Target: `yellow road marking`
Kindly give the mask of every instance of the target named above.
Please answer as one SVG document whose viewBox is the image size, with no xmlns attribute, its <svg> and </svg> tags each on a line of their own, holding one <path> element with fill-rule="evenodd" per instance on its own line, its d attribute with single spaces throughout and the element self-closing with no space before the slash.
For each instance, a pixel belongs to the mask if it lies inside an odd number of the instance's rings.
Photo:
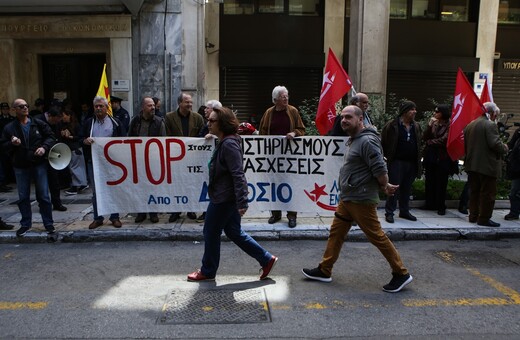
<svg viewBox="0 0 520 340">
<path fill-rule="evenodd" d="M 305 309 L 324 309 L 328 308 L 328 307 L 322 304 L 318 303 L 309 303 L 305 305 Z"/>
<path fill-rule="evenodd" d="M 0 300 L 0 310 L 14 310 L 25 309 L 38 310 L 46 308 L 48 306 L 48 302 L 1 302 Z"/>
</svg>

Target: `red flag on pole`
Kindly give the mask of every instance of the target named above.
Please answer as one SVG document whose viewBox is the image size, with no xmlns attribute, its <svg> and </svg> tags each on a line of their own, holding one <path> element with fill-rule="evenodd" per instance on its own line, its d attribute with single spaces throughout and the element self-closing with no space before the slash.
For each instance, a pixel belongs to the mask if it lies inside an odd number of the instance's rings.
<svg viewBox="0 0 520 340">
<path fill-rule="evenodd" d="M 452 160 L 458 160 L 465 154 L 463 130 L 469 123 L 483 114 L 485 110 L 482 104 L 461 69 L 459 67 L 456 82 L 456 86 L 452 111 L 452 115 L 450 127 L 448 135 L 447 148 L 448 153 Z"/>
<path fill-rule="evenodd" d="M 486 102 L 493 102 L 493 98 L 489 83 L 488 84 L 487 78 L 486 78 L 482 92 L 480 98 L 481 103 L 483 104 Z"/>
<path fill-rule="evenodd" d="M 328 56 L 322 86 L 317 112 L 315 122 L 320 135 L 324 135 L 332 128 L 336 115 L 335 105 L 344 95 L 348 93 L 352 86 L 350 78 L 337 59 L 332 50 L 329 48 Z"/>
</svg>

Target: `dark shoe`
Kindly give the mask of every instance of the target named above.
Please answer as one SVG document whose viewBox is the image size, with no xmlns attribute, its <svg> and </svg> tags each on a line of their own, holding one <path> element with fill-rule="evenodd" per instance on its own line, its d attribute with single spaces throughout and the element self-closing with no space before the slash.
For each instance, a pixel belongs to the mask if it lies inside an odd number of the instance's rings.
<svg viewBox="0 0 520 340">
<path fill-rule="evenodd" d="M 444 209 L 439 209 L 437 213 L 438 213 L 438 215 L 444 216 L 446 214 L 446 210 Z"/>
<path fill-rule="evenodd" d="M 465 207 L 459 207 L 458 210 L 460 213 L 467 215 L 468 213 L 468 209 Z"/>
<path fill-rule="evenodd" d="M 383 291 L 391 293 L 395 293 L 398 292 L 413 280 L 413 278 L 410 274 L 402 275 L 396 274 L 392 274 L 393 276 L 392 280 L 387 284 L 388 285 L 383 286 Z"/>
<path fill-rule="evenodd" d="M 401 213 L 400 212 L 399 217 L 405 219 L 412 221 L 417 221 L 417 218 L 410 213 L 409 212 L 407 213 Z"/>
<path fill-rule="evenodd" d="M 114 220 L 110 220 L 112 224 L 115 228 L 121 228 L 122 226 L 122 224 L 120 220 L 118 219 L 112 219 Z"/>
<path fill-rule="evenodd" d="M 67 211 L 67 207 L 63 206 L 65 205 L 60 204 L 59 205 L 55 205 L 53 206 L 53 210 L 62 211 Z"/>
<path fill-rule="evenodd" d="M 146 218 L 146 213 L 138 213 L 134 221 L 135 223 L 139 223 L 143 222 Z"/>
<path fill-rule="evenodd" d="M 323 282 L 331 282 L 332 280 L 331 276 L 326 276 L 319 268 L 309 269 L 305 268 L 301 270 L 303 274 L 306 278 Z"/>
<path fill-rule="evenodd" d="M 358 226 L 358 223 L 356 221 L 352 221 L 351 225 L 354 226 Z"/>
<path fill-rule="evenodd" d="M 80 186 L 78 189 L 78 193 L 82 193 L 86 190 L 89 189 L 89 185 L 88 184 L 84 186 Z"/>
<path fill-rule="evenodd" d="M 0 218 L 0 230 L 12 230 L 14 227 L 14 225 L 11 225 L 6 223 L 2 220 Z"/>
<path fill-rule="evenodd" d="M 196 220 L 196 222 L 199 222 L 200 223 L 205 221 L 206 212 L 205 214 L 205 212 L 201 214 Z"/>
<path fill-rule="evenodd" d="M 50 225 L 51 226 L 47 226 L 45 227 L 46 231 L 48 234 L 55 233 L 56 230 L 54 226 Z"/>
<path fill-rule="evenodd" d="M 187 215 L 188 218 L 194 220 L 197 218 L 196 214 L 193 212 L 188 212 Z"/>
<path fill-rule="evenodd" d="M 509 221 L 512 220 L 518 220 L 519 218 L 519 216 L 517 215 L 513 215 L 515 214 L 507 213 L 509 214 L 505 215 L 504 219 Z"/>
<path fill-rule="evenodd" d="M 272 215 L 268 220 L 268 221 L 269 224 L 273 224 L 281 220 L 281 216 L 276 216 Z"/>
<path fill-rule="evenodd" d="M 500 223 L 497 223 L 489 219 L 489 220 L 483 223 L 476 223 L 481 226 L 496 227 L 500 227 Z"/>
<path fill-rule="evenodd" d="M 202 274 L 200 270 L 198 270 L 192 273 L 187 276 L 187 281 L 191 282 L 210 281 L 215 281 L 215 278 L 206 277 L 206 276 Z"/>
<path fill-rule="evenodd" d="M 20 227 L 16 232 L 16 236 L 19 237 L 23 237 L 30 228 L 31 227 Z"/>
<path fill-rule="evenodd" d="M 261 268 L 261 271 L 260 280 L 262 280 L 266 279 L 270 272 L 274 267 L 277 261 L 278 261 L 278 257 L 274 256 L 272 256 L 267 265 Z"/>
<path fill-rule="evenodd" d="M 297 224 L 297 222 L 295 218 L 289 218 L 288 221 L 288 227 L 291 228 L 295 228 Z"/>
<path fill-rule="evenodd" d="M 169 218 L 169 222 L 172 223 L 176 222 L 179 219 L 180 215 L 179 213 L 172 213 Z"/>
<path fill-rule="evenodd" d="M 150 215 L 150 221 L 153 223 L 155 223 L 159 222 L 159 219 L 157 214 L 152 214 L 154 215 Z"/>
<path fill-rule="evenodd" d="M 394 223 L 394 219 L 393 215 L 385 215 L 385 218 L 386 222 L 390 223 Z"/>
<path fill-rule="evenodd" d="M 70 188 L 65 191 L 65 194 L 68 195 L 77 195 L 79 190 L 78 191 L 78 187 L 74 187 L 74 186 Z"/>
<path fill-rule="evenodd" d="M 103 226 L 103 221 L 101 220 L 94 220 L 89 226 L 88 228 L 91 229 L 95 229 L 101 226 L 102 224 Z"/>
</svg>

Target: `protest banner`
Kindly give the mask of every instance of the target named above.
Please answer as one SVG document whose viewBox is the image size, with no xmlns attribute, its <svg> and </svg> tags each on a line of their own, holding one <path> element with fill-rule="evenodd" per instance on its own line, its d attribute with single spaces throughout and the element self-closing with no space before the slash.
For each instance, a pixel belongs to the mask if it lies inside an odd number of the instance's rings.
<svg viewBox="0 0 520 340">
<path fill-rule="evenodd" d="M 122 137 L 118 138 L 96 138 L 92 148 L 93 165 L 99 214 L 138 212 L 205 211 L 209 201 L 208 192 L 209 172 L 208 165 L 215 147 L 215 139 L 180 137 Z M 244 171 L 248 182 L 249 200 L 248 213 L 272 210 L 287 210 L 312 213 L 323 215 L 332 215 L 339 200 L 339 189 L 337 183 L 338 174 L 343 161 L 347 137 L 302 137 L 290 140 L 279 136 L 241 136 L 244 155 Z"/>
</svg>

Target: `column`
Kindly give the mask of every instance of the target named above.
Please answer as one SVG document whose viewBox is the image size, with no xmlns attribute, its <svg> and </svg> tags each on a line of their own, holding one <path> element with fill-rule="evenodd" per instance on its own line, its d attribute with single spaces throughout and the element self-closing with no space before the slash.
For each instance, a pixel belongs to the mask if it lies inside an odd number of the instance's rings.
<svg viewBox="0 0 520 340">
<path fill-rule="evenodd" d="M 108 77 L 110 81 L 115 80 L 128 80 L 129 86 L 129 92 L 115 92 L 112 90 L 112 94 L 123 99 L 122 105 L 129 113 L 132 118 L 134 114 L 133 88 L 132 90 L 132 43 L 131 38 L 110 38 L 110 76 Z M 112 83 L 108 85 L 112 87 Z M 138 98 L 138 102 L 140 102 L 140 98 Z"/>
<path fill-rule="evenodd" d="M 481 0 L 480 5 L 479 19 L 477 37 L 476 57 L 480 58 L 479 71 L 474 76 L 474 83 L 475 85 L 484 83 L 485 79 L 479 79 L 479 73 L 488 73 L 488 82 L 492 83 L 494 58 L 497 30 L 498 15 L 499 5 L 499 1 L 493 0 Z"/>
<path fill-rule="evenodd" d="M 329 46 L 333 51 L 339 61 L 343 61 L 344 45 L 343 47 L 345 29 L 344 31 L 345 15 L 345 0 L 328 0 L 325 4 L 324 33 L 324 40 L 325 66 L 327 59 Z"/>
</svg>

